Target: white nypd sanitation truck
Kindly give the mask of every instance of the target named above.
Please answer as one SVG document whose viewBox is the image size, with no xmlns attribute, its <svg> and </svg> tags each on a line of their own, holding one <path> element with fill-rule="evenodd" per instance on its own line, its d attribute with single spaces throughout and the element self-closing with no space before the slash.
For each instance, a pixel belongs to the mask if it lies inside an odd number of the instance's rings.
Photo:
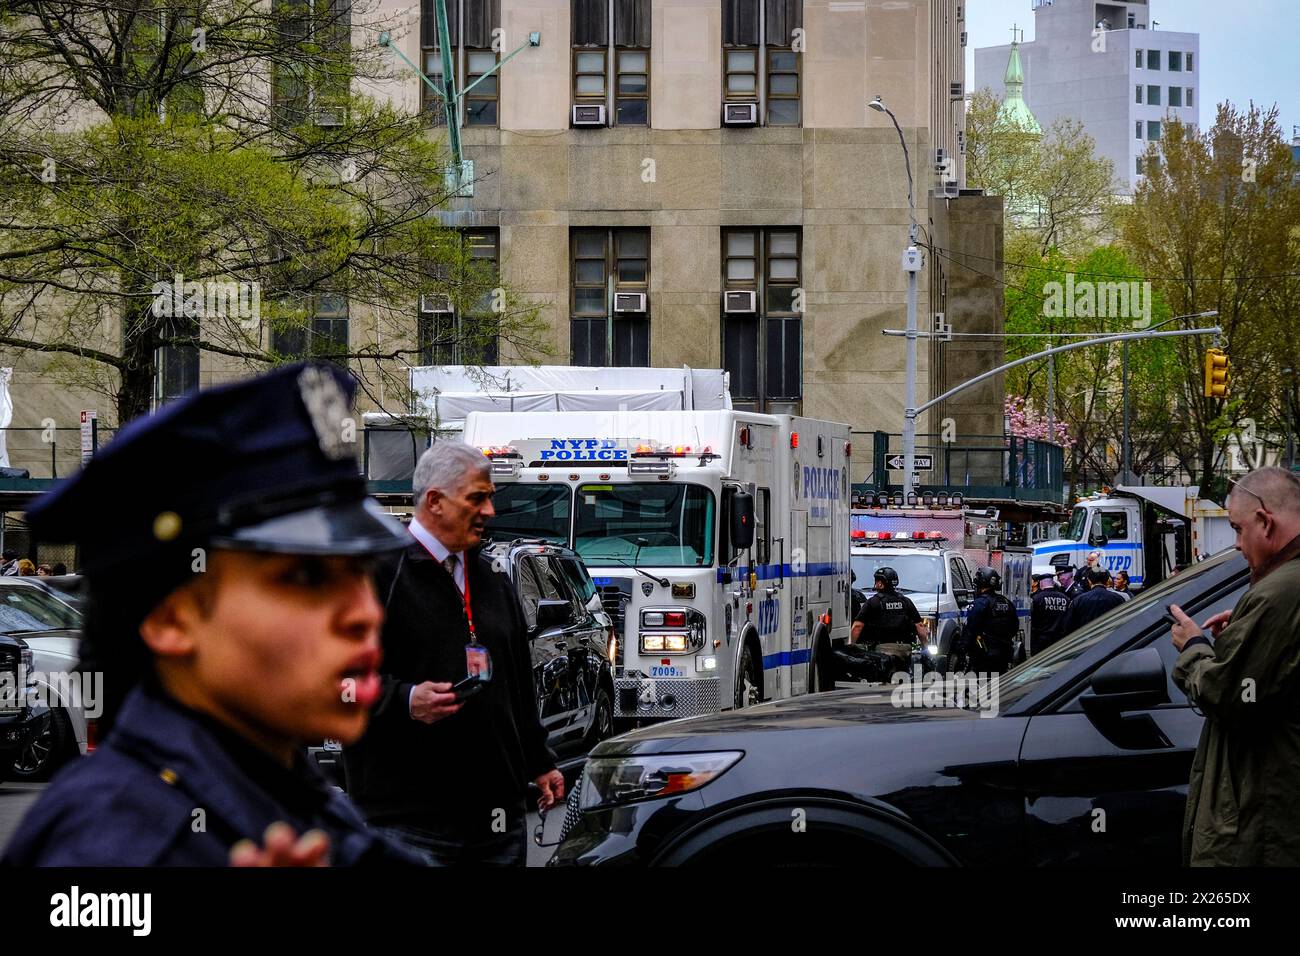
<svg viewBox="0 0 1300 956">
<path fill-rule="evenodd" d="M 849 426 L 794 416 L 772 416 L 727 409 L 704 411 L 473 412 L 466 417 L 463 439 L 488 454 L 497 490 L 489 533 L 493 539 L 538 538 L 572 546 L 589 568 L 616 623 L 615 716 L 622 724 L 692 716 L 812 691 L 827 684 L 831 641 L 846 638 L 851 626 L 849 572 Z"/>
</svg>

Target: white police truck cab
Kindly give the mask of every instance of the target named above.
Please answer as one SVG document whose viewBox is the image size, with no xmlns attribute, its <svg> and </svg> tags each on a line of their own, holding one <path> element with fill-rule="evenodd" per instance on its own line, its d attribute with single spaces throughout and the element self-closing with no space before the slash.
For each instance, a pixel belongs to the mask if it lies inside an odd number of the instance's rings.
<svg viewBox="0 0 1300 956">
<path fill-rule="evenodd" d="M 495 540 L 529 536 L 569 544 L 585 561 L 616 623 L 615 718 L 621 724 L 692 716 L 808 692 L 827 685 L 830 643 L 847 637 L 851 626 L 849 572 L 849 426 L 788 415 L 775 416 L 729 410 L 470 413 L 462 437 L 489 456 L 497 490 L 488 534 Z"/>
<path fill-rule="evenodd" d="M 1234 537 L 1225 510 L 1209 499 L 1200 498 L 1197 486 L 1156 487 L 1152 486 L 1124 486 L 1081 498 L 1073 509 L 1065 538 L 1038 543 L 1033 548 L 1036 564 L 1083 567 L 1091 550 L 1102 552 L 1101 566 L 1112 573 L 1126 572 L 1133 590 L 1158 583 L 1178 570 L 1234 545 Z"/>
</svg>

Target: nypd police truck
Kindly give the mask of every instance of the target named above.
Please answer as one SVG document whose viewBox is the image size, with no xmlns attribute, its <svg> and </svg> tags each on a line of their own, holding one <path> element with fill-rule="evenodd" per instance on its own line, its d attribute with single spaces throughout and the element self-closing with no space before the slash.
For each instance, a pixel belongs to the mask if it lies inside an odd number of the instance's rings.
<svg viewBox="0 0 1300 956">
<path fill-rule="evenodd" d="M 831 642 L 846 639 L 851 628 L 849 571 L 849 426 L 794 416 L 725 411 L 473 412 L 467 417 L 462 438 L 489 456 L 497 491 L 488 534 L 495 540 L 532 537 L 570 545 L 584 559 L 615 622 L 615 716 L 621 725 L 697 715 L 808 692 L 828 686 Z"/>
</svg>

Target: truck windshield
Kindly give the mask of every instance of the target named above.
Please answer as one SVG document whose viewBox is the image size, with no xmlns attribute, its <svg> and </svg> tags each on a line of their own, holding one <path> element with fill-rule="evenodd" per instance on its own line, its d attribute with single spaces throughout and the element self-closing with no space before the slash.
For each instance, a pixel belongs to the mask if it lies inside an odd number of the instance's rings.
<svg viewBox="0 0 1300 956">
<path fill-rule="evenodd" d="M 940 587 L 943 581 L 943 568 L 941 554 L 904 555 L 867 553 L 851 555 L 851 569 L 856 576 L 854 586 L 864 591 L 870 591 L 873 587 L 875 571 L 881 567 L 892 567 L 899 576 L 899 591 L 935 594 L 937 590 L 946 592 L 946 587 Z"/>
<path fill-rule="evenodd" d="M 1084 528 L 1087 520 L 1088 509 L 1081 507 L 1075 507 L 1072 512 L 1069 527 L 1066 536 L 1067 539 L 1074 541 L 1083 541 Z"/>
<path fill-rule="evenodd" d="M 570 525 L 570 490 L 568 486 L 512 483 L 498 485 L 492 502 L 496 513 L 488 522 L 485 536 L 497 541 L 513 540 L 518 538 L 541 539 L 554 544 L 567 545 Z"/>
<path fill-rule="evenodd" d="M 611 560 L 644 566 L 679 567 L 707 565 L 712 562 L 715 506 L 713 494 L 706 488 L 692 484 L 632 483 L 628 484 L 594 484 L 578 486 L 576 497 L 573 547 L 588 564 Z"/>
</svg>

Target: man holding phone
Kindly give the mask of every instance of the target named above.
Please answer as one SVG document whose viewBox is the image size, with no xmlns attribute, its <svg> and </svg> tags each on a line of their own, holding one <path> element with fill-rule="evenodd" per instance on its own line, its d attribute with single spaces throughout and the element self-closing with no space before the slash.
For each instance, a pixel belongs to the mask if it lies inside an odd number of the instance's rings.
<svg viewBox="0 0 1300 956">
<path fill-rule="evenodd" d="M 387 612 L 383 634 L 382 691 L 367 735 L 344 753 L 349 791 L 371 823 L 384 828 L 441 864 L 523 865 L 526 859 L 525 796 L 529 780 L 541 788 L 540 808 L 547 809 L 564 798 L 564 787 L 537 711 L 525 622 L 508 575 L 497 571 L 479 549 L 486 521 L 494 515 L 489 461 L 476 449 L 454 440 L 437 441 L 418 461 L 413 477 L 414 512 L 407 549 L 378 567 L 375 579 Z"/>
<path fill-rule="evenodd" d="M 1236 534 L 1236 546 L 1251 568 L 1251 587 L 1232 610 L 1216 613 L 1199 626 L 1175 604 L 1170 606 L 1172 644 L 1180 651 L 1173 679 L 1206 718 L 1192 768 L 1184 826 L 1184 860 L 1194 866 L 1300 865 L 1300 761 L 1300 628 L 1300 476 L 1280 468 L 1263 468 L 1236 482 L 1228 501 L 1229 522 Z"/>
</svg>

